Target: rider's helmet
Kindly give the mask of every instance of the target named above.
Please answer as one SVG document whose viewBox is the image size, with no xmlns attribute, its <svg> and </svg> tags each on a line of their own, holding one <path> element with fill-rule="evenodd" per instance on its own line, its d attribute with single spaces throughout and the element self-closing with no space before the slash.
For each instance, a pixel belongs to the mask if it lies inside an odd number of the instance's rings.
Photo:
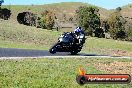
<svg viewBox="0 0 132 88">
<path fill-rule="evenodd" d="M 76 30 L 75 28 L 74 33 L 78 35 L 81 31 L 82 33 L 82 28 L 80 27 L 76 27 Z"/>
</svg>

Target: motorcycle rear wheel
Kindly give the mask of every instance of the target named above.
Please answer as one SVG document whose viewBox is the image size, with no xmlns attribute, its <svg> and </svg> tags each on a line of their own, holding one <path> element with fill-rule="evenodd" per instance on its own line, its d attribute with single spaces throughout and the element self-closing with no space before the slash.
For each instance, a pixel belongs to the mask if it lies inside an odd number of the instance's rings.
<svg viewBox="0 0 132 88">
<path fill-rule="evenodd" d="M 70 52 L 72 56 L 73 55 L 75 55 L 79 52 L 75 50 L 74 50 Z"/>
</svg>

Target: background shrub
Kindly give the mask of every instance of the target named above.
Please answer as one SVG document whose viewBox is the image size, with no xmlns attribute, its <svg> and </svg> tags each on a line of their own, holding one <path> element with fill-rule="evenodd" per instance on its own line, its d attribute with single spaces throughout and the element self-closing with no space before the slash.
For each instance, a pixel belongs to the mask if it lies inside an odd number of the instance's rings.
<svg viewBox="0 0 132 88">
<path fill-rule="evenodd" d="M 93 34 L 95 30 L 95 29 L 100 27 L 100 16 L 99 18 L 98 13 L 99 9 L 95 7 L 89 6 L 91 7 L 84 6 L 82 6 L 77 9 L 79 10 L 76 10 L 76 14 L 78 15 L 76 15 L 78 24 L 79 26 L 83 27 L 84 30 L 87 36 L 88 35 L 93 36 Z"/>
</svg>

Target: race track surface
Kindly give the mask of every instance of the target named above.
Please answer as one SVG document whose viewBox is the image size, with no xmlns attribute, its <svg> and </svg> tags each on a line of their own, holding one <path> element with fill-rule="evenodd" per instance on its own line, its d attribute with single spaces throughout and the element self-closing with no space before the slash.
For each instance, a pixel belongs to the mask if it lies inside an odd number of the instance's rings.
<svg viewBox="0 0 132 88">
<path fill-rule="evenodd" d="M 61 53 L 51 54 L 47 51 L 45 50 L 38 50 L 24 49 L 15 49 L 11 48 L 13 49 L 7 48 L 0 48 L 0 57 L 31 57 L 44 56 L 61 56 L 59 55 L 64 56 L 66 56 L 70 53 Z"/>
<path fill-rule="evenodd" d="M 7 48 L 0 48 L 0 55 L 1 59 L 3 57 L 65 57 L 66 56 L 71 57 L 75 57 L 73 56 L 78 57 L 78 56 L 85 57 L 102 57 L 111 58 L 109 57 L 116 58 L 130 58 L 128 57 L 119 57 L 115 56 L 117 57 L 113 56 L 105 55 L 101 55 L 91 54 L 79 53 L 76 55 L 70 55 L 70 53 L 64 52 L 58 52 L 55 54 L 50 54 L 48 51 L 44 50 L 37 50 L 25 49 L 21 49 Z"/>
</svg>

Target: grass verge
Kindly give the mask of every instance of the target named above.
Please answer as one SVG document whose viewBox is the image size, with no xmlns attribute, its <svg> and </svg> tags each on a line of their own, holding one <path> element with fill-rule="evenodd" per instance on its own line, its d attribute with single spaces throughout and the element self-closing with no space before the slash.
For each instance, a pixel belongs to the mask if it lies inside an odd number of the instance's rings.
<svg viewBox="0 0 132 88">
<path fill-rule="evenodd" d="M 6 88 L 28 88 L 131 88 L 132 86 L 132 84 L 89 84 L 82 86 L 78 85 L 76 82 L 76 76 L 78 73 L 78 69 L 81 64 L 86 70 L 88 74 L 91 73 L 95 74 L 108 73 L 105 71 L 100 71 L 97 69 L 93 67 L 93 63 L 112 63 L 113 61 L 132 62 L 132 60 L 130 59 L 116 59 L 98 58 L 99 59 L 91 58 L 85 58 L 81 59 L 77 58 L 65 58 L 50 59 L 45 58 L 41 59 L 34 59 L 16 60 L 1 60 L 0 63 L 0 86 Z"/>
<path fill-rule="evenodd" d="M 127 41 L 122 41 L 109 39 L 99 38 L 87 38 L 86 42 L 83 48 L 83 52 L 86 52 L 98 54 L 107 54 L 105 55 L 110 54 L 111 54 L 117 51 L 121 51 L 132 52 L 132 46 L 131 48 L 132 44 L 132 43 Z"/>
<path fill-rule="evenodd" d="M 48 50 L 49 48 L 49 46 L 46 47 L 46 45 L 39 45 L 31 43 L 24 43 L 11 41 L 5 40 L 7 41 L 3 40 L 0 40 L 0 48 L 11 48 L 24 49 L 29 49 L 42 50 Z"/>
</svg>

